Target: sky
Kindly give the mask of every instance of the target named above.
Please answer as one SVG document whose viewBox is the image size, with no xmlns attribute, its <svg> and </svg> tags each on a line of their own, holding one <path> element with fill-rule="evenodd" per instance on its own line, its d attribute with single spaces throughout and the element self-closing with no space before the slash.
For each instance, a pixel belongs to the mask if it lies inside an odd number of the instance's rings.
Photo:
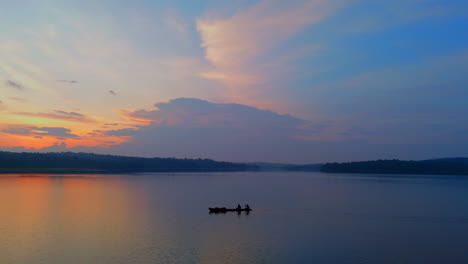
<svg viewBox="0 0 468 264">
<path fill-rule="evenodd" d="M 12 1 L 0 0 L 0 151 L 67 151 L 151 157 L 202 158 L 240 162 L 310 163 L 383 159 L 423 159 L 468 156 L 468 2 L 464 0 L 296 0 L 292 1 L 272 0 L 195 1 L 117 0 L 24 0 Z"/>
</svg>

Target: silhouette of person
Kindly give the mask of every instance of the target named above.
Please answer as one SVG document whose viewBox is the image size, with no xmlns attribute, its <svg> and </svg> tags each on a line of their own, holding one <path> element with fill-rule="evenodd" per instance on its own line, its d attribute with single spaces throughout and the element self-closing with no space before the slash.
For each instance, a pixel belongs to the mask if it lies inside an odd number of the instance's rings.
<svg viewBox="0 0 468 264">
<path fill-rule="evenodd" d="M 236 209 L 239 210 L 241 210 L 241 208 L 240 204 L 238 204 Z"/>
<path fill-rule="evenodd" d="M 251 209 L 250 208 L 250 207 L 247 203 L 245 206 L 246 211 L 247 210 Z"/>
</svg>

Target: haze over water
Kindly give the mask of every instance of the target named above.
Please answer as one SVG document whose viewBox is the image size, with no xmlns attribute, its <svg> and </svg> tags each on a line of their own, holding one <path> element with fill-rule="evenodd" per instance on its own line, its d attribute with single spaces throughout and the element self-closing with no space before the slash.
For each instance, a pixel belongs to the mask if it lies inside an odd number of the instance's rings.
<svg viewBox="0 0 468 264">
<path fill-rule="evenodd" d="M 246 172 L 240 173 L 134 174 L 128 175 L 5 175 L 0 177 L 0 263 L 26 264 L 31 263 L 93 263 L 97 264 L 106 263 L 467 263 L 468 233 L 468 178 L 462 177 L 349 175 L 287 172 Z M 254 210 L 248 216 L 244 213 L 208 214 L 208 207 L 215 206 L 235 207 L 239 203 L 249 203 Z"/>
</svg>

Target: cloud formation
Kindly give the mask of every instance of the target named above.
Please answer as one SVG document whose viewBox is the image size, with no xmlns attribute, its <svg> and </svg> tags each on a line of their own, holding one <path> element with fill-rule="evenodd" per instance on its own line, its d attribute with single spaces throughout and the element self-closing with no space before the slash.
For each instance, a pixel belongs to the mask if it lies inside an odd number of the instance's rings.
<svg viewBox="0 0 468 264">
<path fill-rule="evenodd" d="M 128 118 L 146 120 L 147 124 L 141 124 L 132 128 L 110 130 L 93 130 L 77 137 L 65 128 L 55 128 L 30 126 L 16 127 L 9 127 L 0 132 L 0 145 L 4 150 L 25 151 L 80 151 L 107 154 L 154 157 L 201 158 L 243 162 L 252 161 L 306 163 L 338 161 L 349 161 L 384 158 L 410 158 L 420 152 L 422 147 L 430 153 L 436 150 L 440 153 L 451 153 L 454 144 L 460 144 L 459 139 L 435 144 L 423 144 L 413 137 L 408 137 L 408 142 L 397 144 L 393 141 L 382 140 L 382 132 L 357 123 L 342 126 L 333 122 L 323 123 L 312 122 L 289 115 L 282 115 L 274 112 L 245 105 L 216 103 L 190 98 L 178 98 L 165 103 L 156 103 L 154 109 L 128 111 Z M 24 144 L 7 144 L 11 141 L 1 141 L 12 137 L 1 137 L 5 133 L 24 137 L 17 140 L 27 140 L 26 137 L 44 137 L 44 139 L 33 138 L 37 141 L 33 149 L 26 149 Z M 418 129 L 430 129 L 435 136 L 446 127 L 427 126 Z M 405 128 L 414 131 L 415 126 L 406 123 Z M 383 127 L 392 129 L 392 122 Z M 419 135 L 427 132 L 418 130 Z M 433 158 L 429 153 L 425 158 Z M 60 144 L 65 139 L 65 144 Z M 31 143 L 26 145 L 31 148 Z"/>
<path fill-rule="evenodd" d="M 164 12 L 163 20 L 167 27 L 173 32 L 177 33 L 177 34 L 181 39 L 185 39 L 188 37 L 189 29 L 189 23 L 174 9 L 169 9 Z"/>
<path fill-rule="evenodd" d="M 168 102 L 155 104 L 156 109 L 128 111 L 126 116 L 132 120 L 146 121 L 138 127 L 107 131 L 105 135 L 117 137 L 128 137 L 128 141 L 120 145 L 116 145 L 106 148 L 106 153 L 149 157 L 208 158 L 221 160 L 245 162 L 250 161 L 257 161 L 305 163 L 350 160 L 376 158 L 374 150 L 380 152 L 393 146 L 375 144 L 368 139 L 374 137 L 358 127 L 342 127 L 333 123 L 315 123 L 292 116 L 279 114 L 274 112 L 240 104 L 232 104 L 214 103 L 202 100 L 190 98 L 179 98 Z M 92 152 L 102 152 L 102 149 L 94 148 Z M 397 149 L 403 153 L 409 150 Z M 364 152 L 359 152 L 364 148 L 368 150 Z"/>
<path fill-rule="evenodd" d="M 20 135 L 34 136 L 37 138 L 41 138 L 44 136 L 55 136 L 64 138 L 67 137 L 77 137 L 77 135 L 70 133 L 71 131 L 70 129 L 59 127 L 46 127 L 28 126 L 19 125 L 15 126 L 11 126 L 4 129 L 0 131 L 1 132 L 9 134 Z"/>
<path fill-rule="evenodd" d="M 272 156 L 283 157 L 289 155 L 281 150 L 289 143 L 297 143 L 303 141 L 300 137 L 316 132 L 304 128 L 308 122 L 290 115 L 282 115 L 271 111 L 258 109 L 250 106 L 238 104 L 227 104 L 213 103 L 197 99 L 187 98 L 179 98 L 166 103 L 155 103 L 156 110 L 139 110 L 128 113 L 129 118 L 148 121 L 149 125 L 133 129 L 122 129 L 106 132 L 110 136 L 129 136 L 133 139 L 121 145 L 109 147 L 108 151 L 117 154 L 127 153 L 131 155 L 189 157 L 203 157 L 230 160 L 254 160 L 269 152 L 265 157 L 271 160 Z"/>
<path fill-rule="evenodd" d="M 56 80 L 59 82 L 70 83 L 71 84 L 78 83 L 78 81 L 76 80 Z"/>
<path fill-rule="evenodd" d="M 8 86 L 17 90 L 23 91 L 24 89 L 24 87 L 20 84 L 17 82 L 11 80 L 7 80 L 6 79 L 5 84 Z"/>
<path fill-rule="evenodd" d="M 218 80 L 225 84 L 236 99 L 245 99 L 250 96 L 255 96 L 257 91 L 253 90 L 253 86 L 275 77 L 270 67 L 279 56 L 269 59 L 264 56 L 308 26 L 318 23 L 338 10 L 344 1 L 304 0 L 289 2 L 278 0 L 263 0 L 254 5 L 235 13 L 232 17 L 221 19 L 199 18 L 196 22 L 202 41 L 201 45 L 205 50 L 205 57 L 213 66 L 213 70 L 200 74 L 204 78 Z"/>
<path fill-rule="evenodd" d="M 378 158 L 422 158 L 447 155 L 466 155 L 468 147 L 466 119 L 462 113 L 467 112 L 466 96 L 466 55 L 461 55 L 468 42 L 466 31 L 466 1 L 414 0 L 374 1 L 324 0 L 255 0 L 215 4 L 202 0 L 196 7 L 174 0 L 156 9 L 154 1 L 143 1 L 138 4 L 122 1 L 118 6 L 112 1 L 69 1 L 68 5 L 43 4 L 39 10 L 32 5 L 10 5 L 0 11 L 8 29 L 2 33 L 0 44 L 0 100 L 0 130 L 8 124 L 43 127 L 62 126 L 79 136 L 67 138 L 66 147 L 86 146 L 104 153 L 108 148 L 97 147 L 111 145 L 133 138 L 133 142 L 108 150 L 125 154 L 140 155 L 138 149 L 144 150 L 143 155 L 207 157 L 232 160 L 309 161 Z M 29 136 L 0 133 L 0 146 L 41 149 L 54 145 L 55 149 L 63 147 L 55 136 Z M 153 103 L 181 97 L 196 97 L 211 101 L 204 103 L 182 98 L 147 109 Z M 431 63 L 430 58 L 454 55 L 454 60 L 449 64 L 441 62 Z M 276 111 L 268 116 L 260 108 Z M 234 102 L 245 105 L 235 107 L 225 102 Z M 294 113 L 290 118 L 275 113 Z M 131 122 L 117 118 L 118 108 L 122 117 Z M 125 145 L 134 152 L 127 154 Z M 70 16 L 69 9 L 76 11 Z"/>
<path fill-rule="evenodd" d="M 24 103 L 29 101 L 28 100 L 24 98 L 16 97 L 8 97 L 8 99 L 18 102 Z"/>
<path fill-rule="evenodd" d="M 47 113 L 39 112 L 40 113 L 21 112 L 13 113 L 17 115 L 27 116 L 38 117 L 43 118 L 60 120 L 74 122 L 90 123 L 94 123 L 98 122 L 94 119 L 88 116 L 79 113 L 73 112 L 68 112 L 59 110 L 55 110 L 55 111 Z"/>
<path fill-rule="evenodd" d="M 116 94 L 117 96 L 116 92 L 112 91 L 114 90 L 109 90 L 109 92 L 110 94 L 115 96 Z"/>
</svg>

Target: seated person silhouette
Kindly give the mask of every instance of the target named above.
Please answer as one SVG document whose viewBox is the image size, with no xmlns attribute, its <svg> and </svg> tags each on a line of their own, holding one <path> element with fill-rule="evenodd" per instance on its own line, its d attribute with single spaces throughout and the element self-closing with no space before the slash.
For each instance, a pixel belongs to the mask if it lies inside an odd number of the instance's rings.
<svg viewBox="0 0 468 264">
<path fill-rule="evenodd" d="M 250 210 L 250 208 L 248 204 L 246 204 L 245 207 L 246 210 Z"/>
<path fill-rule="evenodd" d="M 240 204 L 238 204 L 236 210 L 241 210 L 241 208 Z"/>
</svg>

